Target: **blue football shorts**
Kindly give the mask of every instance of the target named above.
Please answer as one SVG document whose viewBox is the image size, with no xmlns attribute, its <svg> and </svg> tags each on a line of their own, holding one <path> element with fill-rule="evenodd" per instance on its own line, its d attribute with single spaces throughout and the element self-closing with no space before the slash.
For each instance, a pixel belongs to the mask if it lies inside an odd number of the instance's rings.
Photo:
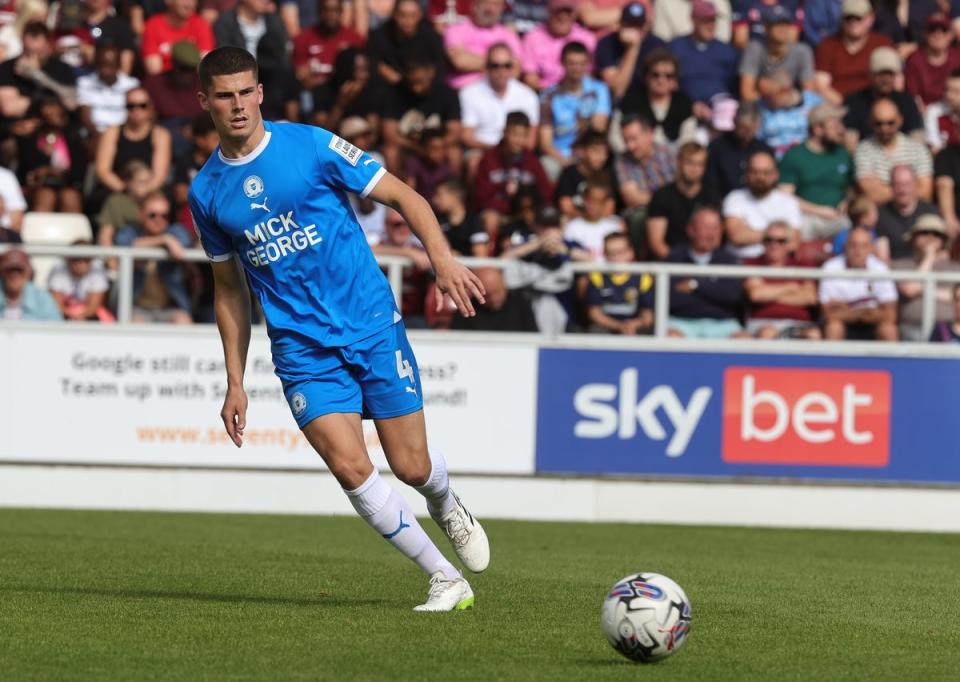
<svg viewBox="0 0 960 682">
<path fill-rule="evenodd" d="M 421 410 L 423 405 L 419 370 L 401 320 L 386 329 L 348 346 L 328 348 L 306 348 L 273 357 L 276 373 L 282 383 L 286 399 L 298 426 L 302 429 L 313 420 L 328 413 L 360 413 L 364 419 L 381 419 L 405 415 Z"/>
</svg>

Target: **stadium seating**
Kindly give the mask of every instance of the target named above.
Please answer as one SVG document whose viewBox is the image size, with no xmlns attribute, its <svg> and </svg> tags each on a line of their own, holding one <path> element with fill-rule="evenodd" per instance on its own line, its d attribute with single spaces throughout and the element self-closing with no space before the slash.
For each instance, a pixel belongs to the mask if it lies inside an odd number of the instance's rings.
<svg viewBox="0 0 960 682">
<path fill-rule="evenodd" d="M 69 245 L 81 240 L 92 241 L 93 233 L 89 219 L 84 214 L 66 213 L 28 212 L 24 215 L 21 237 L 26 245 Z M 34 282 L 41 286 L 45 286 L 48 275 L 59 259 L 52 256 L 36 256 L 31 259 L 34 271 Z"/>
</svg>

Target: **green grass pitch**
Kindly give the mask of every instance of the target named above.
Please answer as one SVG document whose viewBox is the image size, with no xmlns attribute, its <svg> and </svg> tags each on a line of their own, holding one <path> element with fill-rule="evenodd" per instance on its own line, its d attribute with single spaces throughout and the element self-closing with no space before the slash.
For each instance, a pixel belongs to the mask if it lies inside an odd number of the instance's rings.
<svg viewBox="0 0 960 682">
<path fill-rule="evenodd" d="M 478 607 L 463 613 L 417 614 L 410 609 L 425 596 L 426 580 L 360 521 L 352 518 L 13 510 L 0 510 L 0 680 L 551 680 L 832 680 L 956 680 L 960 674 L 960 536 L 628 525 L 486 522 L 494 556 L 489 571 L 472 579 Z M 674 657 L 649 667 L 631 663 L 609 648 L 598 626 L 603 594 L 617 579 L 639 570 L 661 572 L 680 582 L 692 600 L 694 617 L 690 639 Z"/>
</svg>

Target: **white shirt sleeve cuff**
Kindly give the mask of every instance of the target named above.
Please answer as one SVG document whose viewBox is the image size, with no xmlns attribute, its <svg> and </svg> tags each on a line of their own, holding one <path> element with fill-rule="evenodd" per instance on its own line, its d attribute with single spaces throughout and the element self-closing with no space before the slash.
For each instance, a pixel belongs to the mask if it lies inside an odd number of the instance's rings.
<svg viewBox="0 0 960 682">
<path fill-rule="evenodd" d="M 360 195 L 361 198 L 366 198 L 373 190 L 386 173 L 386 168 L 381 167 L 375 174 L 367 184 Z"/>
</svg>

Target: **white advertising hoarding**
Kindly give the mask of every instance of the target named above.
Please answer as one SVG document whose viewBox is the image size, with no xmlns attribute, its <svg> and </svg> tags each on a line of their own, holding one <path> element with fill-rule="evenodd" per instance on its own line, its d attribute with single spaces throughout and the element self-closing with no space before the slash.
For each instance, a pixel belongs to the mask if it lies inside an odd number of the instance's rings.
<svg viewBox="0 0 960 682">
<path fill-rule="evenodd" d="M 323 468 L 323 464 L 296 427 L 272 367 L 267 336 L 259 330 L 252 338 L 245 381 L 249 402 L 244 446 L 238 451 L 226 437 L 219 414 L 226 384 L 219 338 L 214 328 L 177 330 L 163 327 L 29 326 L 0 326 L 0 460 L 141 465 L 287 468 Z M 531 345 L 423 340 L 422 336 L 412 343 L 420 366 L 430 446 L 443 453 L 452 472 L 533 473 L 537 349 Z M 386 466 L 373 424 L 364 422 L 368 448 L 379 466 Z"/>
</svg>

